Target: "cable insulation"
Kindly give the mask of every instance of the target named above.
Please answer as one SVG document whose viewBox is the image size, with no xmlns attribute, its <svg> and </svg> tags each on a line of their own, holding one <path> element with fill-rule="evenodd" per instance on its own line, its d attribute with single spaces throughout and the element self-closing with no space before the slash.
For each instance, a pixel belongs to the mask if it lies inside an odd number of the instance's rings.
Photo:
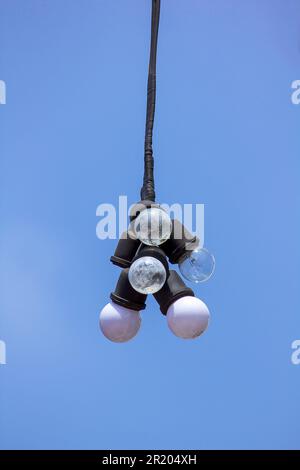
<svg viewBox="0 0 300 470">
<path fill-rule="evenodd" d="M 151 33 L 151 40 L 150 55 L 148 75 L 147 94 L 147 102 L 146 123 L 144 149 L 144 172 L 143 185 L 141 189 L 141 199 L 144 200 L 155 201 L 154 170 L 154 163 L 152 142 L 156 95 L 156 66 L 157 46 L 160 11 L 160 0 L 152 0 L 152 10 Z"/>
</svg>

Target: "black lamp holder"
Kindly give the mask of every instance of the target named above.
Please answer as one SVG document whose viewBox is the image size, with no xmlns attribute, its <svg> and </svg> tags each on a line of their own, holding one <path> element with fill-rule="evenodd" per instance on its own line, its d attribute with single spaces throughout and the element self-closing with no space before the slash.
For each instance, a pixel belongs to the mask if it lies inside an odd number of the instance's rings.
<svg viewBox="0 0 300 470">
<path fill-rule="evenodd" d="M 143 210 L 155 207 L 160 208 L 159 204 L 155 203 L 154 170 L 154 164 L 152 142 L 156 95 L 156 65 L 157 45 L 160 10 L 160 0 L 152 0 L 151 42 L 147 90 L 147 106 L 144 151 L 144 172 L 143 185 L 141 189 L 141 201 L 135 204 L 130 211 L 130 225 L 128 231 L 123 234 L 119 241 L 115 252 L 110 259 L 113 264 L 123 268 L 115 290 L 111 295 L 112 301 L 124 307 L 136 310 L 140 310 L 145 308 L 146 295 L 141 294 L 134 290 L 129 281 L 128 274 L 130 267 L 134 261 L 142 256 L 152 256 L 160 260 L 165 267 L 167 276 L 166 281 L 161 290 L 154 295 L 160 306 L 162 313 L 165 314 L 172 302 L 186 295 L 194 295 L 193 291 L 185 285 L 177 272 L 168 269 L 167 256 L 171 264 L 175 264 L 199 243 L 198 239 L 187 231 L 183 225 L 177 220 L 172 220 L 172 231 L 169 239 L 158 247 L 144 245 L 136 236 L 133 229 L 134 221 Z"/>
</svg>

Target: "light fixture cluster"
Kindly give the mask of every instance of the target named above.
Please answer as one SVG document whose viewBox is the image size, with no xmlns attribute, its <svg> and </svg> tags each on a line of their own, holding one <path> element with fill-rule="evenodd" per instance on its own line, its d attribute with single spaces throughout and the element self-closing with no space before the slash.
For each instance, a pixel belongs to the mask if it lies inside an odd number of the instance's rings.
<svg viewBox="0 0 300 470">
<path fill-rule="evenodd" d="M 131 212 L 129 229 L 120 239 L 114 254 L 111 258 L 111 262 L 122 269 L 115 291 L 111 295 L 111 302 L 104 307 L 100 314 L 100 327 L 104 335 L 113 342 L 124 342 L 129 340 L 137 334 L 141 324 L 140 311 L 146 307 L 146 299 L 148 294 L 153 294 L 160 307 L 161 312 L 166 315 L 169 328 L 176 336 L 187 339 L 196 338 L 207 329 L 209 318 L 209 311 L 206 305 L 199 299 L 195 297 L 192 289 L 187 287 L 177 272 L 169 268 L 169 263 L 178 265 L 180 270 L 184 277 L 191 281 L 202 282 L 210 277 L 214 268 L 214 257 L 206 250 L 199 247 L 199 241 L 196 236 L 192 236 L 178 220 L 171 220 L 166 212 L 158 205 L 150 201 L 142 201 L 133 207 Z"/>
<path fill-rule="evenodd" d="M 107 338 L 115 342 L 125 342 L 137 335 L 141 322 L 140 311 L 146 307 L 147 294 L 153 294 L 160 307 L 161 312 L 167 317 L 168 326 L 175 335 L 185 339 L 198 337 L 207 328 L 209 320 L 209 310 L 202 301 L 194 296 L 193 290 L 187 287 L 176 271 L 169 269 L 169 263 L 178 265 L 181 273 L 188 281 L 203 282 L 210 277 L 214 269 L 214 257 L 206 250 L 199 247 L 199 240 L 190 234 L 178 220 L 171 220 L 167 213 L 155 201 L 154 174 L 154 163 L 152 142 L 156 95 L 156 60 L 160 5 L 160 0 L 152 0 L 151 41 L 147 93 L 147 106 L 144 151 L 144 176 L 141 191 L 141 202 L 135 205 L 131 211 L 129 228 L 121 237 L 111 261 L 122 269 L 115 291 L 111 295 L 111 302 L 104 307 L 100 314 L 100 328 Z"/>
</svg>

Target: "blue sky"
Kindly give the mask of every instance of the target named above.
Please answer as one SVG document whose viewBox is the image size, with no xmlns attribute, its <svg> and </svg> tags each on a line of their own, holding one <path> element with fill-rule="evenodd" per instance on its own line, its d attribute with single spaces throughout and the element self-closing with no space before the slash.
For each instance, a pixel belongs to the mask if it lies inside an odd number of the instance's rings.
<svg viewBox="0 0 300 470">
<path fill-rule="evenodd" d="M 0 447 L 6 449 L 116 449 L 162 448 L 179 449 L 300 448 L 300 366 L 291 365 L 291 343 L 300 337 L 299 269 L 300 265 L 299 182 L 299 141 L 300 107 L 291 103 L 291 81 L 299 79 L 300 7 L 298 0 L 200 0 L 162 2 L 158 58 L 157 108 L 154 139 L 157 199 L 163 202 L 205 203 L 205 244 L 215 255 L 217 265 L 213 279 L 194 290 L 209 306 L 212 318 L 208 332 L 196 341 L 181 341 L 171 334 L 154 300 L 149 297 L 139 335 L 129 344 L 110 344 L 98 331 L 98 316 L 117 280 L 120 271 L 108 262 L 117 242 L 111 240 L 101 241 L 96 238 L 96 207 L 103 202 L 117 204 L 119 195 L 127 194 L 130 204 L 138 200 L 142 177 L 146 87 L 150 26 L 150 1 L 142 0 L 43 0 L 1 0 L 0 35 L 0 79 L 7 83 L 7 105 L 0 105 L 0 227 L 0 338 L 7 344 L 7 364 L 0 367 Z"/>
</svg>

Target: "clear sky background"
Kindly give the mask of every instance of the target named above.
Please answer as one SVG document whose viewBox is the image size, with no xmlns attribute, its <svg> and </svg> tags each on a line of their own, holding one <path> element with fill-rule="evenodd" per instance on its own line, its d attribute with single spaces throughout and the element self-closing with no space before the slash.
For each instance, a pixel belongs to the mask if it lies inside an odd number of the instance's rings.
<svg viewBox="0 0 300 470">
<path fill-rule="evenodd" d="M 138 337 L 126 344 L 112 344 L 99 333 L 98 316 L 117 280 L 120 270 L 108 262 L 117 242 L 113 240 L 101 241 L 96 238 L 96 207 L 102 202 L 117 204 L 119 195 L 127 195 L 130 203 L 137 201 L 142 179 L 146 89 L 150 28 L 151 0 L 0 0 L 0 78 L 7 84 L 7 105 L 0 105 L 0 282 L 0 338 L 7 344 L 7 364 L 0 367 L 0 447 L 7 449 L 93 449 L 130 449 L 300 448 L 300 366 L 291 365 L 292 341 L 300 338 L 300 301 L 299 297 L 300 239 L 299 207 L 300 107 L 291 103 L 291 82 L 300 78 L 300 5 L 298 0 L 162 0 L 158 58 L 157 108 L 154 137 L 157 195 L 160 202 L 205 203 L 205 245 L 215 254 L 217 266 L 213 279 L 194 290 L 210 307 L 212 318 L 209 330 L 197 340 L 189 342 L 173 337 L 153 298 L 149 298 Z"/>
</svg>

